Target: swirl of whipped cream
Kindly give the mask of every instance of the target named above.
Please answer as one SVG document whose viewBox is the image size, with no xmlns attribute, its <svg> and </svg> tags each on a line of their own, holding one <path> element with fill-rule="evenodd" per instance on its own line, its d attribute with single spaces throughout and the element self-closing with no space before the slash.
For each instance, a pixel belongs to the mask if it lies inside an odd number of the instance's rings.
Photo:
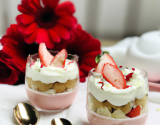
<svg viewBox="0 0 160 125">
<path fill-rule="evenodd" d="M 77 64 L 77 62 L 75 61 L 71 63 L 72 60 L 68 60 L 68 58 L 65 63 L 65 67 L 63 68 L 62 68 L 51 66 L 45 67 L 44 65 L 41 69 L 41 64 L 40 60 L 37 60 L 34 65 L 30 66 L 29 62 L 28 64 L 27 62 L 26 69 L 26 76 L 30 78 L 35 81 L 41 81 L 43 83 L 47 84 L 57 82 L 64 83 L 68 80 L 71 80 L 77 78 L 79 74 L 79 70 Z"/>
<path fill-rule="evenodd" d="M 148 81 L 140 74 L 141 70 L 137 69 L 134 71 L 127 69 L 125 69 L 121 72 L 125 75 L 129 74 L 129 73 L 133 72 L 133 76 L 132 77 L 127 83 L 128 84 L 126 85 L 131 86 L 125 89 L 118 89 L 114 87 L 108 82 L 102 78 L 95 77 L 91 75 L 88 82 L 88 90 L 98 101 L 102 102 L 106 100 L 110 102 L 112 104 L 116 106 L 120 106 L 124 105 L 133 100 L 135 100 L 135 98 L 140 99 L 142 99 L 148 92 L 148 83 L 145 83 Z M 101 88 L 102 86 L 103 85 L 98 82 L 102 82 L 102 80 L 104 84 L 103 89 L 103 91 Z"/>
</svg>

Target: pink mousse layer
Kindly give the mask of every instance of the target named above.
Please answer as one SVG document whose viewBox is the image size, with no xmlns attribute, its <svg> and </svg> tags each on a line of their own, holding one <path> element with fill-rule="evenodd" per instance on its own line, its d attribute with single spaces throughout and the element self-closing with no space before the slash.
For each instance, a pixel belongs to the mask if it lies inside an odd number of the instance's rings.
<svg viewBox="0 0 160 125">
<path fill-rule="evenodd" d="M 33 106 L 34 106 L 41 109 L 48 110 L 56 110 L 64 108 L 72 104 L 73 101 L 76 96 L 76 95 L 78 91 L 79 86 L 76 87 L 76 89 L 70 92 L 67 92 L 59 94 L 51 95 L 43 94 L 39 92 L 37 92 L 29 88 L 28 87 L 27 85 L 26 87 L 26 91 L 29 99 Z"/>
<path fill-rule="evenodd" d="M 102 116 L 92 111 L 90 111 L 87 107 L 87 114 L 90 125 L 145 125 L 147 118 L 148 114 L 143 114 L 139 116 L 134 118 L 122 119 L 118 119 L 108 118 L 104 116 Z"/>
</svg>

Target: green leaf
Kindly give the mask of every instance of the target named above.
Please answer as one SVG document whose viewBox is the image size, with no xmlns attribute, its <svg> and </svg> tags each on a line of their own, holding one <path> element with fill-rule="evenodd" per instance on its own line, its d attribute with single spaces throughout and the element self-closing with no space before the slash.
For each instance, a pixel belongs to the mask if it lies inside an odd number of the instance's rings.
<svg viewBox="0 0 160 125">
<path fill-rule="evenodd" d="M 98 63 L 100 62 L 101 55 L 97 55 L 95 59 L 95 62 Z"/>
<path fill-rule="evenodd" d="M 106 51 L 101 52 L 104 54 L 105 53 L 110 54 L 108 53 L 110 52 Z"/>
<path fill-rule="evenodd" d="M 101 56 L 105 53 L 109 54 L 109 52 L 108 51 L 104 51 L 103 50 L 102 55 L 97 55 L 95 59 L 95 62 L 97 63 L 101 62 L 100 61 Z"/>
</svg>

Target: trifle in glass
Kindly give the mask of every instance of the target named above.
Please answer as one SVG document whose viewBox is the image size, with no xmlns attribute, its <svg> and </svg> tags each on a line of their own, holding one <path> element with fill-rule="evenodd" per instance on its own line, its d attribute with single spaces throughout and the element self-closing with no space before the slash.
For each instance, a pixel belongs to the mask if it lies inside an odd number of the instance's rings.
<svg viewBox="0 0 160 125">
<path fill-rule="evenodd" d="M 58 110 L 66 107 L 70 105 L 73 101 L 76 95 L 78 90 L 79 78 L 79 71 L 77 63 L 78 59 L 78 56 L 76 55 L 67 54 L 66 50 L 64 49 L 59 52 L 53 51 L 48 51 L 44 43 L 43 43 L 39 45 L 39 53 L 33 55 L 29 55 L 27 60 L 26 71 L 25 79 L 26 91 L 29 99 L 32 105 L 38 108 L 46 110 Z"/>
<path fill-rule="evenodd" d="M 87 92 L 87 113 L 88 119 L 91 125 L 145 125 L 146 119 L 147 121 L 148 111 L 148 80 L 147 75 L 145 71 L 141 69 L 133 68 L 121 67 L 123 66 L 117 67 L 117 66 L 113 59 L 110 55 L 105 53 L 102 57 L 101 56 L 98 62 L 99 62 L 96 68 L 92 69 L 89 73 Z"/>
</svg>

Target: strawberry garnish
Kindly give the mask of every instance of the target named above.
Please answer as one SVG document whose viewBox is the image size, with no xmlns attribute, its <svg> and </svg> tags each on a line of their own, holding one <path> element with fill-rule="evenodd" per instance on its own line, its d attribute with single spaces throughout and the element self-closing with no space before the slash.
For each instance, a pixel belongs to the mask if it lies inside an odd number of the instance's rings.
<svg viewBox="0 0 160 125">
<path fill-rule="evenodd" d="M 133 74 L 134 73 L 129 73 L 129 74 L 125 76 L 126 81 L 128 81 L 132 78 Z"/>
<path fill-rule="evenodd" d="M 42 63 L 45 67 L 49 66 L 51 61 L 54 57 L 52 54 L 51 56 L 51 54 L 47 49 L 45 43 L 40 43 L 39 46 L 39 56 Z"/>
<path fill-rule="evenodd" d="M 127 85 L 126 88 L 128 88 L 132 86 L 133 85 Z"/>
<path fill-rule="evenodd" d="M 117 68 L 117 66 L 113 59 L 109 54 L 105 53 L 104 54 L 101 58 L 99 63 L 98 64 L 96 68 L 96 71 L 101 74 L 102 74 L 102 70 L 104 66 L 105 63 L 108 63 L 116 66 Z"/>
<path fill-rule="evenodd" d="M 53 66 L 57 67 L 64 68 L 66 59 L 67 57 L 67 51 L 64 49 L 62 50 L 52 59 L 51 64 Z"/>
<path fill-rule="evenodd" d="M 30 67 L 36 63 L 32 60 L 31 59 Z"/>
<path fill-rule="evenodd" d="M 133 109 L 127 114 L 125 115 L 131 118 L 135 117 L 140 115 L 140 112 L 141 108 L 139 104 L 137 107 Z"/>
<path fill-rule="evenodd" d="M 30 56 L 29 54 L 27 58 L 27 64 L 29 62 L 31 57 Z"/>
<path fill-rule="evenodd" d="M 101 88 L 103 91 L 104 82 L 99 82 L 99 84 L 102 84 Z"/>
<path fill-rule="evenodd" d="M 107 64 L 104 64 L 102 71 L 102 74 L 103 76 L 106 80 L 107 81 L 114 87 L 118 88 L 119 89 L 125 89 L 126 87 L 126 81 L 123 74 L 118 68 L 116 65 L 113 65 L 109 63 L 105 63 Z"/>
<path fill-rule="evenodd" d="M 69 65 L 75 61 L 72 61 L 67 64 L 68 65 Z"/>
<path fill-rule="evenodd" d="M 135 71 L 135 68 L 132 68 L 133 71 Z"/>
<path fill-rule="evenodd" d="M 43 65 L 42 62 L 40 68 L 43 68 Z"/>
<path fill-rule="evenodd" d="M 124 66 L 119 66 L 119 68 L 122 68 Z"/>
</svg>

